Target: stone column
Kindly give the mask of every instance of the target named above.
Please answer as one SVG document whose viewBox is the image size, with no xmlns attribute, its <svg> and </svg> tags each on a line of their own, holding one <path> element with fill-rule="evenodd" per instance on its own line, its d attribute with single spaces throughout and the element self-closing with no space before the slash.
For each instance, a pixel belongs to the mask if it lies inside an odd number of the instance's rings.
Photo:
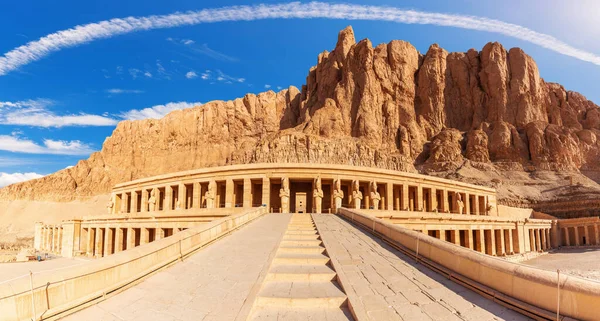
<svg viewBox="0 0 600 321">
<path fill-rule="evenodd" d="M 89 227 L 88 229 L 87 238 L 87 253 L 86 253 L 88 257 L 92 257 L 95 255 L 94 248 L 95 243 L 96 239 L 96 228 Z"/>
<path fill-rule="evenodd" d="M 580 241 L 578 227 L 577 226 L 573 227 L 574 229 L 575 240 L 575 244 L 576 246 L 580 246 Z"/>
<path fill-rule="evenodd" d="M 36 222 L 34 226 L 34 249 L 37 250 L 41 250 L 42 238 L 43 229 L 42 228 L 43 223 L 41 222 Z"/>
<path fill-rule="evenodd" d="M 416 188 L 415 212 L 416 211 L 423 211 L 423 190 L 421 184 L 417 184 L 419 185 Z"/>
<path fill-rule="evenodd" d="M 394 205 L 393 209 L 396 210 L 403 210 L 403 208 L 401 206 L 401 186 L 400 189 L 395 189 L 393 190 L 394 198 Z"/>
<path fill-rule="evenodd" d="M 113 254 L 112 252 L 113 240 L 113 229 L 107 227 L 105 230 L 104 250 L 104 256 L 107 256 Z"/>
<path fill-rule="evenodd" d="M 475 235 L 478 242 L 478 244 L 476 244 L 475 249 L 477 251 L 484 254 L 487 252 L 485 251 L 486 245 L 485 234 L 483 229 L 479 229 L 475 231 L 476 233 Z"/>
<path fill-rule="evenodd" d="M 595 242 L 594 244 L 596 245 L 600 245 L 600 238 L 598 224 L 594 224 L 594 228 Z"/>
<path fill-rule="evenodd" d="M 161 228 L 157 227 L 155 230 L 155 241 L 158 240 L 159 240 L 165 237 L 164 230 Z"/>
<path fill-rule="evenodd" d="M 403 208 L 401 208 L 402 211 L 406 210 L 406 211 L 410 210 L 409 199 L 409 186 L 407 183 L 403 183 L 401 189 L 402 187 L 402 204 Z"/>
<path fill-rule="evenodd" d="M 183 210 L 187 209 L 187 191 L 185 185 L 181 182 L 178 186 L 178 197 L 176 205 L 176 209 L 181 210 Z"/>
<path fill-rule="evenodd" d="M 252 207 L 252 183 L 250 178 L 245 178 L 243 182 L 243 207 Z"/>
<path fill-rule="evenodd" d="M 474 195 L 474 204 L 473 204 L 475 208 L 474 211 L 475 215 L 481 215 L 484 213 L 480 213 L 479 198 L 479 196 L 478 195 Z"/>
<path fill-rule="evenodd" d="M 542 251 L 541 240 L 540 235 L 540 231 L 539 229 L 535 229 L 535 235 L 534 233 L 536 240 L 536 247 L 537 251 Z"/>
<path fill-rule="evenodd" d="M 195 208 L 201 208 L 201 186 L 200 182 L 195 182 L 193 183 L 192 200 L 192 207 Z"/>
<path fill-rule="evenodd" d="M 115 230 L 115 244 L 116 242 L 114 249 L 115 247 L 115 254 L 124 250 L 123 245 L 123 238 L 124 236 L 123 229 L 119 227 L 118 226 Z"/>
<path fill-rule="evenodd" d="M 57 243 L 56 240 L 57 233 L 56 230 L 56 226 L 52 226 L 52 231 L 51 238 L 52 236 L 51 243 L 51 252 L 54 252 L 56 248 Z"/>
<path fill-rule="evenodd" d="M 141 227 L 143 228 L 140 228 L 141 235 L 140 236 L 140 245 L 146 244 L 149 243 L 149 232 L 148 228 L 147 228 Z"/>
<path fill-rule="evenodd" d="M 168 211 L 173 209 L 173 205 L 172 207 L 173 201 L 173 190 L 171 186 L 169 185 L 168 184 L 165 188 L 165 200 L 163 204 L 163 211 Z"/>
<path fill-rule="evenodd" d="M 485 237 L 486 249 L 485 253 L 489 255 L 496 255 L 496 249 L 494 233 L 494 229 L 493 228 L 489 230 L 485 230 L 484 235 L 485 233 Z"/>
<path fill-rule="evenodd" d="M 138 205 L 138 191 L 132 191 L 131 194 L 131 206 L 130 213 L 137 213 Z"/>
<path fill-rule="evenodd" d="M 503 256 L 506 255 L 506 251 L 504 233 L 503 229 L 499 228 L 501 229 L 494 230 L 494 235 L 496 236 L 497 234 L 496 245 L 497 253 L 495 253 L 499 256 Z"/>
<path fill-rule="evenodd" d="M 126 246 L 126 250 L 130 250 L 134 248 L 135 246 L 135 233 L 134 229 L 130 227 L 130 228 L 127 229 L 127 235 Z"/>
<path fill-rule="evenodd" d="M 583 226 L 584 228 L 584 235 L 586 240 L 586 244 L 584 245 L 588 245 L 591 244 L 589 234 L 589 225 L 585 225 Z"/>
<path fill-rule="evenodd" d="M 464 193 L 465 197 L 463 199 L 464 204 L 465 208 L 464 210 L 466 215 L 471 215 L 470 198 L 470 197 L 469 193 Z"/>
<path fill-rule="evenodd" d="M 530 228 L 529 231 L 530 249 L 530 251 L 536 251 L 536 246 L 534 233 L 533 229 Z"/>
<path fill-rule="evenodd" d="M 266 177 L 263 177 L 262 190 L 262 204 L 266 206 L 269 210 L 270 211 L 270 185 L 270 179 Z"/>
<path fill-rule="evenodd" d="M 148 200 L 149 196 L 148 194 L 148 190 L 144 188 L 141 192 L 141 212 L 147 212 L 148 210 Z"/>
<path fill-rule="evenodd" d="M 513 245 L 513 231 L 512 229 L 508 229 L 506 230 L 505 231 L 505 235 L 506 247 L 507 254 L 511 255 L 515 253 L 515 251 Z"/>
<path fill-rule="evenodd" d="M 121 206 L 120 213 L 127 213 L 127 206 L 129 202 L 129 198 L 127 193 L 125 192 L 123 192 L 121 198 Z"/>
<path fill-rule="evenodd" d="M 386 210 L 391 211 L 394 209 L 394 205 L 393 188 L 393 184 L 389 182 L 387 183 L 386 184 Z"/>
<path fill-rule="evenodd" d="M 548 249 L 552 249 L 551 234 L 551 230 L 549 229 L 547 229 L 545 230 L 546 234 L 546 238 L 547 246 Z"/>
<path fill-rule="evenodd" d="M 94 257 L 97 258 L 102 257 L 103 253 L 104 253 L 103 249 L 104 241 L 104 229 L 100 228 L 96 228 L 95 235 L 95 250 Z"/>
<path fill-rule="evenodd" d="M 445 241 L 446 241 L 446 235 L 445 230 L 439 230 L 440 240 Z"/>
<path fill-rule="evenodd" d="M 460 245 L 460 230 L 452 230 L 451 233 L 451 240 L 450 240 L 453 244 L 461 246 Z"/>
<path fill-rule="evenodd" d="M 225 204 L 225 208 L 230 208 L 234 207 L 234 183 L 232 179 L 228 178 L 227 180 L 226 178 L 226 187 Z"/>
<path fill-rule="evenodd" d="M 570 242 L 569 231 L 568 227 L 564 227 L 563 229 L 564 231 L 565 239 L 563 240 L 563 244 L 566 246 L 570 246 Z"/>
<path fill-rule="evenodd" d="M 442 192 L 442 200 L 441 198 L 442 203 L 440 211 L 444 213 L 450 213 L 450 211 L 448 201 L 448 191 L 447 189 L 443 189 Z"/>
<path fill-rule="evenodd" d="M 548 250 L 547 249 L 547 241 L 545 229 L 541 229 L 540 228 L 539 233 L 541 240 L 541 249 L 544 251 Z"/>
<path fill-rule="evenodd" d="M 469 249 L 473 250 L 475 249 L 474 245 L 473 232 L 472 230 L 465 230 L 465 243 L 466 241 L 465 247 L 469 248 Z"/>
</svg>

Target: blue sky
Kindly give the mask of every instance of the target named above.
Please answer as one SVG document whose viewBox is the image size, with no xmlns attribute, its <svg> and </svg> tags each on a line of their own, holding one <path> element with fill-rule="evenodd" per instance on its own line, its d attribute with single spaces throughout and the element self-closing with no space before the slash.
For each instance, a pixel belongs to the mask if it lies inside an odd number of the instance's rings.
<svg viewBox="0 0 600 321">
<path fill-rule="evenodd" d="M 546 81 L 562 83 L 567 89 L 580 92 L 595 102 L 600 102 L 600 67 L 598 63 L 600 29 L 594 19 L 600 15 L 600 3 L 596 1 L 485 1 L 463 0 L 459 1 L 348 1 L 342 3 L 376 6 L 494 19 L 524 27 L 553 37 L 585 53 L 572 58 L 561 49 L 552 50 L 531 42 L 495 32 L 425 24 L 409 24 L 381 21 L 355 21 L 318 18 L 306 19 L 275 19 L 206 23 L 131 32 L 60 48 L 24 61 L 25 53 L 0 62 L 0 90 L 0 185 L 48 174 L 72 165 L 100 148 L 105 138 L 110 135 L 119 120 L 158 116 L 169 110 L 218 99 L 226 100 L 271 89 L 276 90 L 292 85 L 299 87 L 303 84 L 309 68 L 316 63 L 317 53 L 334 48 L 338 31 L 352 24 L 357 39 L 368 38 L 375 44 L 397 39 L 409 41 L 423 54 L 433 42 L 450 51 L 465 51 L 471 48 L 480 49 L 489 41 L 500 41 L 506 48 L 521 47 L 535 59 Z M 6 2 L 0 14 L 0 58 L 16 48 L 56 32 L 77 26 L 117 18 L 163 15 L 236 5 L 253 5 L 251 1 L 157 1 L 49 1 L 36 0 L 25 2 Z M 586 53 L 592 55 L 593 63 L 581 60 Z M 278 4 L 282 1 L 264 1 L 263 4 Z"/>
</svg>

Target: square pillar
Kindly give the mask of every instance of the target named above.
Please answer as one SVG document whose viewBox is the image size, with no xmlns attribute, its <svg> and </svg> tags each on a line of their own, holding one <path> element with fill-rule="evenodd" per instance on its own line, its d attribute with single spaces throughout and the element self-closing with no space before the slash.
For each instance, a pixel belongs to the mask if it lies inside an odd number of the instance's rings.
<svg viewBox="0 0 600 321">
<path fill-rule="evenodd" d="M 576 246 L 580 246 L 580 241 L 578 227 L 576 226 L 572 229 L 574 229 L 575 240 L 575 244 Z"/>
<path fill-rule="evenodd" d="M 551 249 L 552 247 L 551 236 L 551 232 L 549 228 L 547 229 L 545 229 L 546 236 L 547 248 L 547 249 Z"/>
<path fill-rule="evenodd" d="M 401 206 L 401 189 L 402 187 L 398 188 L 400 189 L 395 188 L 393 191 L 394 202 L 394 206 L 393 209 L 396 210 L 403 210 L 403 208 Z"/>
<path fill-rule="evenodd" d="M 563 228 L 564 234 L 565 235 L 565 239 L 563 240 L 563 244 L 566 246 L 570 246 L 570 242 L 569 231 L 568 227 L 564 227 L 566 228 Z"/>
<path fill-rule="evenodd" d="M 141 212 L 147 212 L 148 210 L 148 200 L 149 198 L 148 191 L 147 189 L 143 189 L 141 192 Z"/>
<path fill-rule="evenodd" d="M 586 244 L 584 245 L 588 245 L 591 244 L 589 234 L 589 227 L 588 225 L 584 225 L 584 235 L 586 240 Z"/>
<path fill-rule="evenodd" d="M 547 250 L 547 241 L 545 229 L 540 229 L 539 232 L 541 239 L 541 248 L 543 251 Z"/>
<path fill-rule="evenodd" d="M 445 230 L 438 230 L 438 232 L 440 236 L 440 240 L 445 241 L 446 241 L 446 235 Z"/>
<path fill-rule="evenodd" d="M 140 228 L 141 235 L 140 236 L 140 245 L 146 244 L 149 243 L 149 229 L 147 228 L 142 228 L 144 227 Z"/>
<path fill-rule="evenodd" d="M 193 191 L 192 195 L 193 201 L 193 208 L 200 208 L 201 206 L 201 186 L 200 182 L 194 182 L 193 185 Z"/>
<path fill-rule="evenodd" d="M 541 241 L 540 233 L 540 229 L 535 229 L 534 233 L 536 245 L 536 249 L 537 251 L 541 251 L 542 250 Z"/>
<path fill-rule="evenodd" d="M 505 238 L 506 244 L 505 249 L 506 247 L 507 254 L 511 255 L 515 253 L 514 249 L 513 238 L 513 230 L 511 229 L 508 229 L 504 230 L 505 234 Z"/>
<path fill-rule="evenodd" d="M 123 245 L 123 238 L 124 236 L 123 229 L 118 227 L 115 230 L 115 244 L 116 242 L 114 249 L 115 247 L 115 254 L 124 250 Z"/>
<path fill-rule="evenodd" d="M 387 183 L 386 184 L 386 202 L 385 209 L 389 211 L 392 211 L 394 208 L 394 203 L 393 188 L 393 184 L 389 182 Z"/>
<path fill-rule="evenodd" d="M 433 212 L 436 212 L 436 208 L 439 212 L 439 210 L 437 202 L 437 193 L 436 188 L 432 186 L 430 189 L 429 198 L 429 202 L 431 205 L 430 204 L 432 213 Z"/>
<path fill-rule="evenodd" d="M 485 252 L 486 254 L 495 256 L 496 254 L 496 247 L 495 242 L 494 229 L 493 228 L 488 230 L 484 230 L 485 238 L 486 250 Z"/>
<path fill-rule="evenodd" d="M 127 231 L 126 250 L 130 250 L 134 248 L 135 246 L 135 230 L 132 228 L 128 228 Z"/>
<path fill-rule="evenodd" d="M 530 250 L 531 251 L 536 251 L 536 247 L 535 239 L 534 230 L 530 228 L 529 231 Z"/>
<path fill-rule="evenodd" d="M 41 250 L 42 243 L 43 223 L 41 222 L 36 222 L 34 228 L 34 249 L 37 250 Z"/>
<path fill-rule="evenodd" d="M 113 254 L 112 252 L 113 240 L 113 229 L 111 228 L 107 228 L 105 229 L 104 246 L 104 256 L 107 256 Z"/>
<path fill-rule="evenodd" d="M 125 192 L 123 192 L 121 198 L 121 206 L 120 213 L 127 213 L 127 205 L 129 202 L 129 197 L 127 193 Z"/>
<path fill-rule="evenodd" d="M 262 205 L 266 206 L 270 212 L 270 192 L 271 194 L 270 187 L 270 179 L 266 177 L 263 178 L 262 189 Z"/>
<path fill-rule="evenodd" d="M 496 247 L 496 253 L 498 256 L 502 256 L 506 254 L 505 248 L 505 244 L 504 231 L 501 229 L 497 229 L 493 231 L 495 239 Z"/>
<path fill-rule="evenodd" d="M 155 230 L 155 241 L 158 240 L 159 240 L 165 237 L 164 230 L 163 228 L 158 228 L 158 226 Z"/>
<path fill-rule="evenodd" d="M 187 208 L 186 200 L 187 198 L 187 191 L 184 184 L 180 183 L 178 186 L 178 196 L 176 205 L 176 209 L 179 210 L 183 210 Z"/>
<path fill-rule="evenodd" d="M 420 185 L 416 186 L 416 190 L 415 211 L 423 211 L 426 209 L 423 209 L 423 190 L 421 185 L 419 184 Z"/>
<path fill-rule="evenodd" d="M 478 244 L 476 244 L 476 246 L 475 250 L 476 250 L 481 253 L 485 254 L 486 253 L 485 248 L 486 250 L 485 230 L 481 229 L 477 229 L 479 230 L 475 230 L 475 236 L 477 240 Z"/>
<path fill-rule="evenodd" d="M 474 244 L 473 231 L 471 230 L 465 230 L 465 247 L 470 248 L 468 249 L 474 250 L 475 248 Z"/>
<path fill-rule="evenodd" d="M 104 242 L 104 229 L 102 228 L 96 228 L 95 235 L 95 248 L 94 257 L 97 258 L 102 257 L 104 252 L 103 250 Z"/>
<path fill-rule="evenodd" d="M 401 203 L 403 207 L 399 210 L 407 211 L 410 210 L 409 199 L 409 185 L 405 183 L 401 185 L 401 195 L 402 201 Z"/>
<path fill-rule="evenodd" d="M 243 207 L 247 208 L 252 207 L 252 183 L 250 179 L 249 178 L 245 178 L 243 182 Z"/>
<path fill-rule="evenodd" d="M 440 211 L 444 213 L 450 213 L 450 210 L 448 202 L 448 191 L 447 189 L 443 189 L 442 191 L 442 195 L 441 202 L 442 202 Z"/>
<path fill-rule="evenodd" d="M 233 207 L 234 203 L 234 183 L 232 179 L 227 179 L 226 182 L 226 187 L 225 204 L 225 208 L 229 208 Z"/>
<path fill-rule="evenodd" d="M 95 255 L 94 250 L 94 248 L 96 240 L 96 228 L 89 227 L 88 229 L 87 238 L 87 250 L 86 254 L 88 257 L 92 257 Z"/>
<path fill-rule="evenodd" d="M 172 210 L 173 198 L 173 191 L 171 186 L 169 185 L 168 184 L 165 188 L 165 200 L 163 204 L 163 211 L 167 211 Z M 159 204 L 159 202 L 157 199 L 157 204 Z"/>
<path fill-rule="evenodd" d="M 451 238 L 450 242 L 456 245 L 459 245 L 460 247 L 460 231 L 458 230 L 452 230 L 451 233 Z"/>
<path fill-rule="evenodd" d="M 73 257 L 81 250 L 80 242 L 86 242 L 81 239 L 81 220 L 74 219 L 74 220 L 65 221 L 62 223 L 60 247 L 60 252 L 63 257 Z"/>
<path fill-rule="evenodd" d="M 137 213 L 138 211 L 138 198 L 139 192 L 137 191 L 132 191 L 131 194 L 131 207 L 130 212 L 133 213 Z"/>
<path fill-rule="evenodd" d="M 464 210 L 466 215 L 471 215 L 470 201 L 470 197 L 469 193 L 464 193 L 465 196 L 463 200 L 464 206 Z"/>
<path fill-rule="evenodd" d="M 473 204 L 475 208 L 474 211 L 475 215 L 481 215 L 484 213 L 480 213 L 479 198 L 478 194 L 477 196 L 476 194 L 474 197 L 474 202 Z"/>
</svg>

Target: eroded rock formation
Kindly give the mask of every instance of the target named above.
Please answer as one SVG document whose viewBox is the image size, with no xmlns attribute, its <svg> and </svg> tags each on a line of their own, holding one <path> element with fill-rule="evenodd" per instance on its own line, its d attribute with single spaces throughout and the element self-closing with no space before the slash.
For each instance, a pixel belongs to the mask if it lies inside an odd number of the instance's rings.
<svg viewBox="0 0 600 321">
<path fill-rule="evenodd" d="M 122 121 L 106 141 L 101 150 L 75 166 L 37 180 L 16 184 L 0 190 L 0 199 L 68 200 L 107 192 L 116 183 L 170 172 L 219 165 L 261 162 L 314 162 L 374 166 L 405 171 L 455 170 L 467 163 L 506 170 L 600 171 L 600 108 L 578 93 L 567 91 L 560 85 L 546 82 L 541 78 L 534 60 L 517 47 L 507 51 L 500 43 L 489 43 L 479 52 L 473 49 L 463 53 L 449 53 L 434 43 L 423 56 L 408 42 L 396 40 L 373 47 L 368 38 L 356 43 L 352 29 L 348 27 L 340 32 L 336 48 L 319 54 L 317 65 L 310 70 L 301 91 L 294 87 L 276 93 L 272 91 L 228 101 L 214 101 L 194 108 L 173 112 L 160 120 Z M 480 182 L 491 186 L 490 180 Z"/>
</svg>

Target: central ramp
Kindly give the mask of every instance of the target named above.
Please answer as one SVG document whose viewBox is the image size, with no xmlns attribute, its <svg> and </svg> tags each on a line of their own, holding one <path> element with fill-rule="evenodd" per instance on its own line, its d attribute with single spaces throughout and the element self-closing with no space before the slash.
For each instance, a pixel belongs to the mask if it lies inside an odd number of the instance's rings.
<svg viewBox="0 0 600 321">
<path fill-rule="evenodd" d="M 337 274 L 330 264 L 330 259 L 315 226 L 310 214 L 294 214 L 290 222 L 261 289 L 256 298 L 248 319 L 253 321 L 264 320 L 353 320 L 347 305 L 347 297 L 337 282 Z"/>
</svg>

